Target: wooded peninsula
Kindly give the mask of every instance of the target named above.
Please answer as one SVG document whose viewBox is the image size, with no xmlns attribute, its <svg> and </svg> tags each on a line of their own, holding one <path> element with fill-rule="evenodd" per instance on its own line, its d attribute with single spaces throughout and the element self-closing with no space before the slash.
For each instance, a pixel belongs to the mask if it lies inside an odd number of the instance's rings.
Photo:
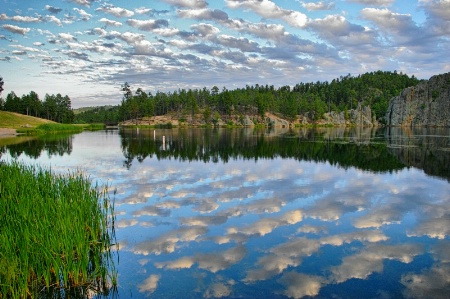
<svg viewBox="0 0 450 299">
<path fill-rule="evenodd" d="M 123 93 L 121 104 L 114 106 L 91 107 L 78 110 L 72 110 L 69 96 L 47 94 L 42 102 L 34 91 L 20 97 L 11 92 L 4 99 L 0 99 L 0 109 L 48 119 L 63 123 L 71 123 L 140 124 L 139 120 L 164 115 L 172 115 L 178 124 L 207 125 L 245 125 L 249 120 L 256 124 L 262 122 L 265 114 L 270 113 L 293 123 L 302 119 L 304 123 L 315 123 L 324 118 L 324 113 L 342 113 L 347 120 L 350 111 L 359 107 L 370 107 L 372 118 L 383 124 L 383 117 L 387 110 L 390 99 L 408 87 L 417 85 L 420 81 L 416 78 L 402 73 L 386 71 L 375 71 L 356 76 L 348 75 L 322 82 L 299 83 L 292 87 L 288 85 L 276 88 L 272 85 L 254 85 L 232 90 L 217 87 L 198 89 L 179 89 L 172 92 L 162 92 L 158 91 L 154 94 L 145 91 L 139 87 L 135 89 L 126 82 L 120 87 Z"/>
</svg>

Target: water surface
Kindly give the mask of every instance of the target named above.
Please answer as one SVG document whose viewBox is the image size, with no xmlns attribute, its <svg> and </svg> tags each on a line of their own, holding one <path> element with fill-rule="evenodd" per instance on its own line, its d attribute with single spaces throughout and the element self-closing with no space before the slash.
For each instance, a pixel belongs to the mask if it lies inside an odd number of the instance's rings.
<svg viewBox="0 0 450 299">
<path fill-rule="evenodd" d="M 50 167 L 58 172 L 77 169 L 85 172 L 94 180 L 115 190 L 116 232 L 120 247 L 118 255 L 119 298 L 301 298 L 307 296 L 323 298 L 448 298 L 450 291 L 450 135 L 449 129 L 389 130 L 356 129 L 280 130 L 177 129 L 169 130 L 138 129 L 91 132 L 49 139 L 28 140 L 19 144 L 0 147 L 4 160 L 17 159 Z"/>
</svg>

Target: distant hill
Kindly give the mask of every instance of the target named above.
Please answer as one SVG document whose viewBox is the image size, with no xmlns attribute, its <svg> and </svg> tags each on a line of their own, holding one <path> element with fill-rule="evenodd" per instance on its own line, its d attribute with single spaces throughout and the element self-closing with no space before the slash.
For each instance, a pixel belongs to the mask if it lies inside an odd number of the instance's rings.
<svg viewBox="0 0 450 299">
<path fill-rule="evenodd" d="M 105 109 L 109 109 L 115 106 L 111 105 L 105 105 L 103 106 L 99 106 L 83 107 L 75 109 L 73 109 L 74 114 L 76 115 L 81 113 L 90 111 L 94 110 Z"/>
<path fill-rule="evenodd" d="M 46 123 L 55 123 L 55 122 L 48 120 L 34 117 L 20 114 L 12 112 L 2 111 L 0 111 L 0 128 L 14 128 L 16 129 L 22 127 L 29 127 L 27 126 L 34 127 Z"/>
</svg>

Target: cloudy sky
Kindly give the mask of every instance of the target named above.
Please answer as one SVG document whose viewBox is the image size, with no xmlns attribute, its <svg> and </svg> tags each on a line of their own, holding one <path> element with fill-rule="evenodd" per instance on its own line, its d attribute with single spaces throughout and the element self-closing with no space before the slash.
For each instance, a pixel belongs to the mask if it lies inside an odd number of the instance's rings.
<svg viewBox="0 0 450 299">
<path fill-rule="evenodd" d="M 134 90 L 141 86 L 146 92 L 173 91 L 182 88 L 225 87 L 232 89 L 258 83 L 279 86 L 304 82 L 329 80 L 349 73 L 353 75 L 379 70 L 400 71 L 426 80 L 433 75 L 450 71 L 450 60 L 448 54 L 450 47 L 450 0 L 337 0 L 333 1 L 265 0 L 209 0 L 96 1 L 91 0 L 38 1 L 0 0 L 0 74 L 5 82 L 3 98 L 12 90 L 20 96 L 34 90 L 43 99 L 45 93 L 61 93 L 70 97 L 74 108 L 119 103 L 121 98 L 120 85 L 128 81 Z"/>
</svg>

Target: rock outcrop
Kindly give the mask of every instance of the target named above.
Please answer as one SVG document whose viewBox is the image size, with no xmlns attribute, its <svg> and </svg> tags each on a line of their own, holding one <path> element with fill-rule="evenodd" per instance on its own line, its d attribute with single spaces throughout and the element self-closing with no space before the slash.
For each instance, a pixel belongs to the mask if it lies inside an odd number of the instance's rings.
<svg viewBox="0 0 450 299">
<path fill-rule="evenodd" d="M 407 88 L 401 92 L 401 94 L 391 99 L 389 105 L 385 118 L 386 126 L 395 126 L 410 127 L 421 126 L 444 127 L 450 127 L 450 73 L 434 76 L 428 80 L 420 82 L 417 86 Z"/>
<path fill-rule="evenodd" d="M 369 106 L 362 107 L 358 105 L 357 109 L 350 109 L 347 113 L 343 112 L 338 113 L 338 112 L 333 111 L 324 114 L 324 124 L 327 124 L 335 126 L 354 126 L 367 127 L 378 126 L 378 123 L 375 118 Z"/>
</svg>

